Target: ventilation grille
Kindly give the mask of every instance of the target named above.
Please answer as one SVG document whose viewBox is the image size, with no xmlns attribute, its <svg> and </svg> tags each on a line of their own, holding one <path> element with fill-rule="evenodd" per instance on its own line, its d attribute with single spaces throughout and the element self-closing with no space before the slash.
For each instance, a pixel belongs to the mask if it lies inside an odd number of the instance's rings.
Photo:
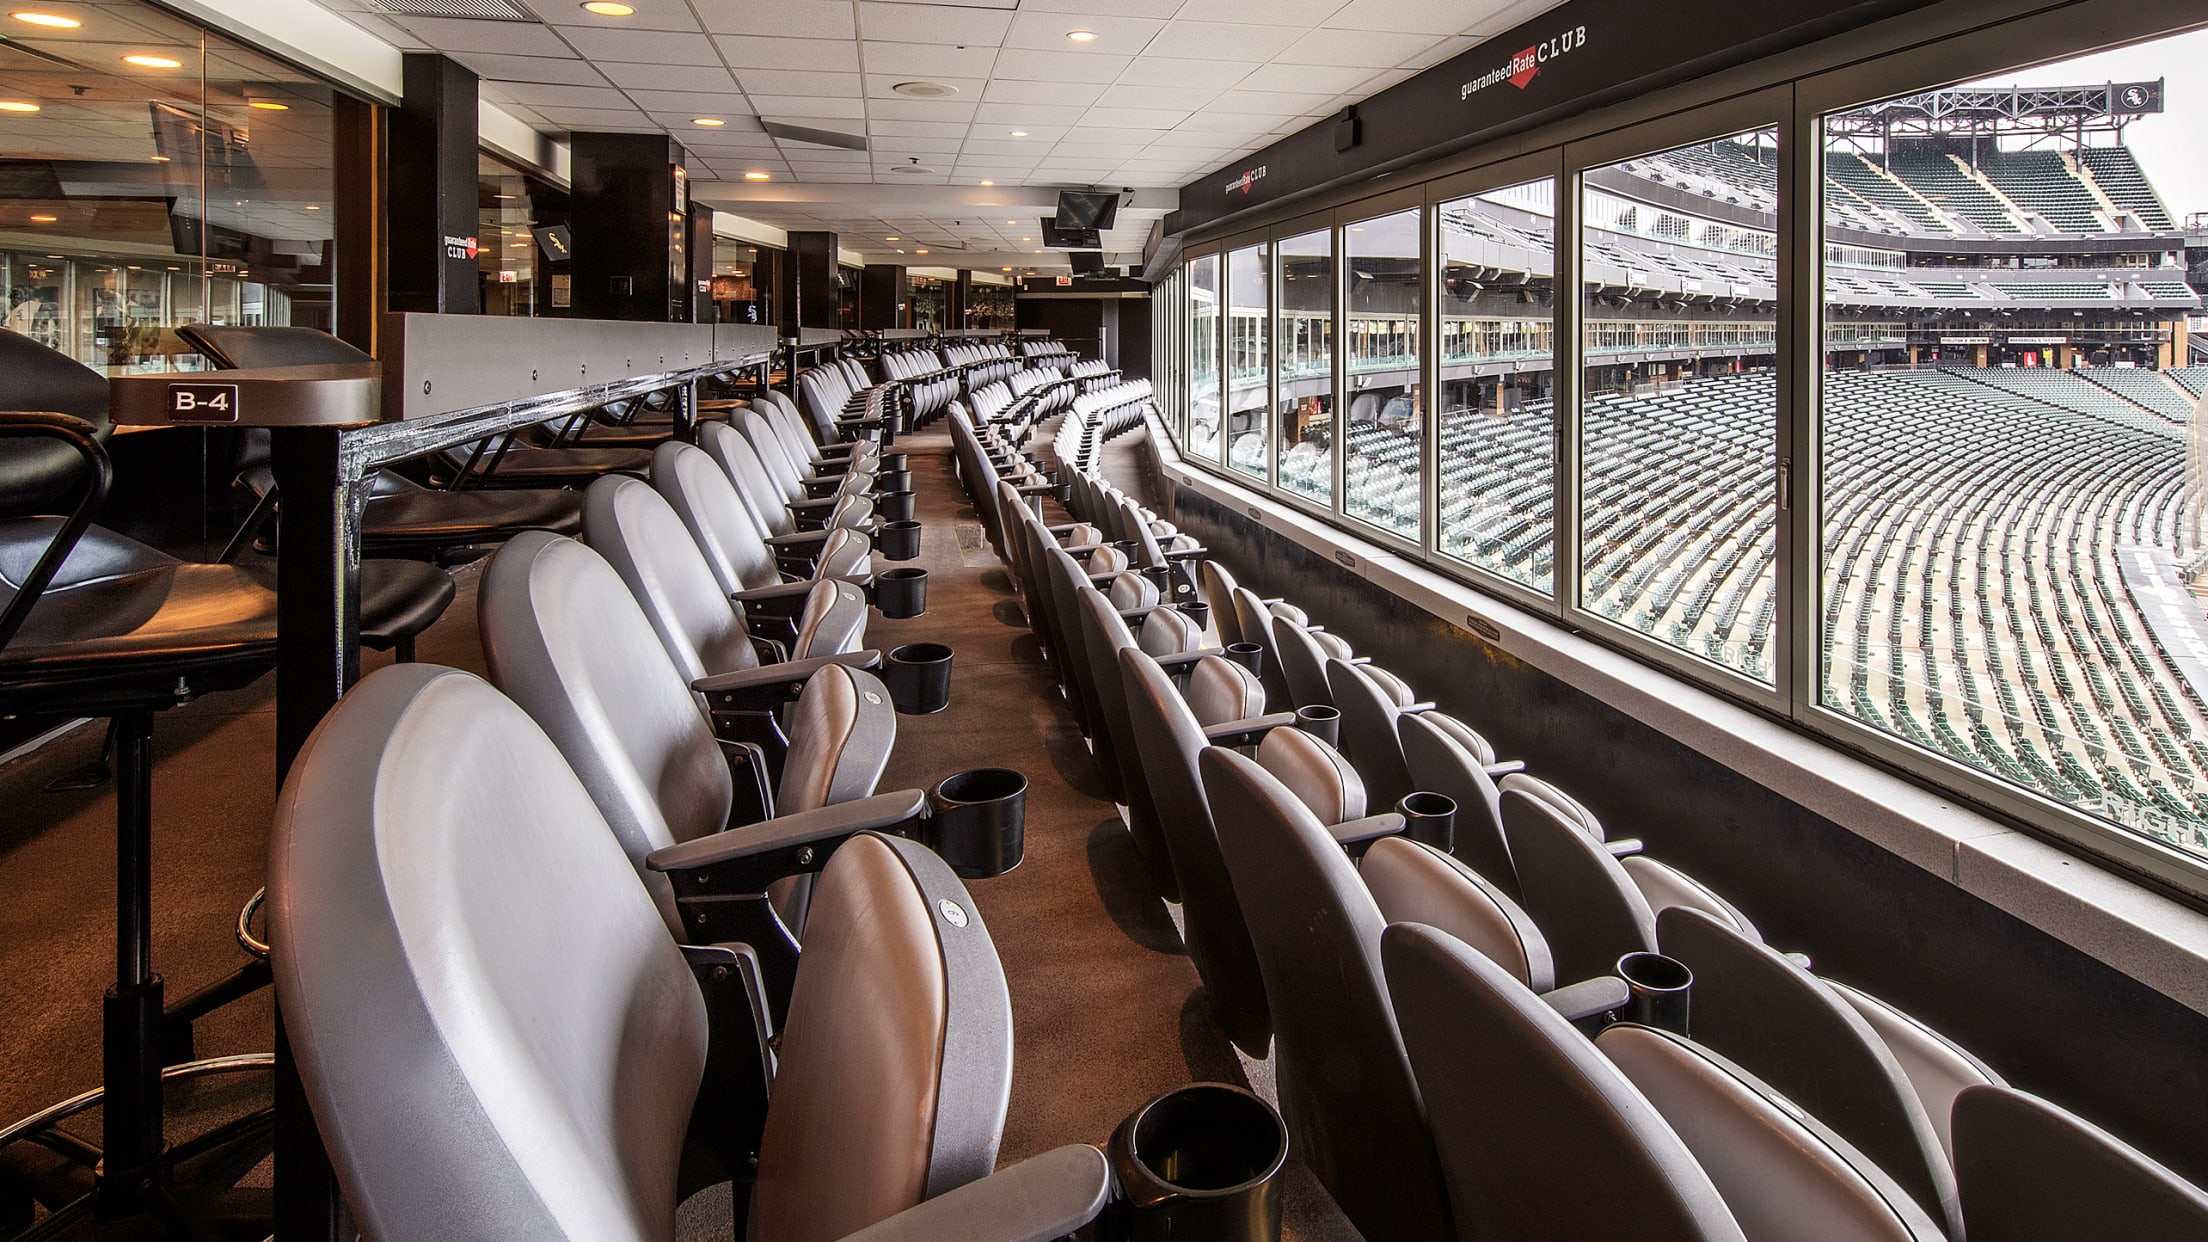
<svg viewBox="0 0 2208 1242">
<path fill-rule="evenodd" d="M 822 146 L 866 152 L 869 148 L 866 136 L 802 126 L 773 120 L 762 120 L 761 125 L 766 132 L 779 140 L 801 142 Z"/>
<path fill-rule="evenodd" d="M 528 22 L 537 21 L 536 16 L 514 0 L 368 0 L 373 11 L 398 16 Z"/>
</svg>

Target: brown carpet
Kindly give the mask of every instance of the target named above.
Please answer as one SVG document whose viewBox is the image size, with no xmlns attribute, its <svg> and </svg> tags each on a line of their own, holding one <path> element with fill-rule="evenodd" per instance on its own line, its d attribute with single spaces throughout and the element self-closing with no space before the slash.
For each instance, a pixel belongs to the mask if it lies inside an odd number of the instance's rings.
<svg viewBox="0 0 2208 1242">
<path fill-rule="evenodd" d="M 1025 862 L 1012 874 L 972 884 L 974 901 L 992 931 L 1009 981 L 1016 1028 L 1015 1074 L 1002 1154 L 1007 1163 L 1068 1142 L 1103 1143 L 1120 1120 L 1154 1094 L 1190 1080 L 1247 1081 L 1208 1011 L 1164 905 L 1148 894 L 1117 811 L 1102 795 L 1086 750 L 1021 613 L 1018 599 L 949 470 L 948 439 L 939 429 L 899 441 L 912 455 L 929 586 L 928 612 L 915 620 L 871 620 L 868 645 L 886 649 L 908 641 L 943 641 L 956 649 L 951 707 L 934 717 L 900 717 L 898 743 L 881 788 L 924 787 L 959 769 L 1002 765 L 1029 776 Z M 0 894 L 0 971 L 9 1001 L 0 1005 L 0 1123 L 97 1084 L 99 1000 L 112 972 L 113 789 L 46 793 L 46 783 L 96 753 L 101 730 L 88 726 L 0 769 Z M 264 882 L 267 836 L 274 800 L 272 679 L 160 715 L 157 724 L 154 960 L 174 997 L 224 976 L 244 960 L 230 934 L 240 904 Z M 473 567 L 459 571 L 461 596 L 421 643 L 420 659 L 481 671 Z M 200 1056 L 268 1049 L 272 1014 L 266 992 L 229 1007 L 200 1026 Z M 1287 1237 L 1316 1242 L 1357 1237 L 1307 1173 L 1290 1165 Z M 685 1213 L 685 1236 L 728 1236 L 710 1209 Z"/>
</svg>

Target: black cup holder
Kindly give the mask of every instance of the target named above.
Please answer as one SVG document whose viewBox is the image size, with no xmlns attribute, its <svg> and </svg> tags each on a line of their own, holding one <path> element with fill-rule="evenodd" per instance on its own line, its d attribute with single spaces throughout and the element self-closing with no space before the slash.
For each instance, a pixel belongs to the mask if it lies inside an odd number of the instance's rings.
<svg viewBox="0 0 2208 1242">
<path fill-rule="evenodd" d="M 928 570 L 917 567 L 900 567 L 879 572 L 874 577 L 874 603 L 885 618 L 898 619 L 916 618 L 924 614 L 926 606 Z"/>
<path fill-rule="evenodd" d="M 1295 726 L 1331 746 L 1339 747 L 1340 742 L 1341 715 L 1338 709 L 1323 705 L 1310 705 L 1295 709 Z"/>
<path fill-rule="evenodd" d="M 1201 1083 L 1175 1088 L 1152 1099 L 1118 1126 L 1108 1142 L 1107 1156 L 1119 1191 L 1110 1210 L 1110 1238 L 1127 1242 L 1176 1242 L 1181 1239 L 1203 1239 L 1207 1242 L 1277 1242 L 1281 1234 L 1282 1198 L 1280 1179 L 1288 1149 L 1288 1132 L 1278 1113 L 1264 1100 L 1244 1089 L 1224 1084 Z"/>
<path fill-rule="evenodd" d="M 1222 651 L 1224 657 L 1240 665 L 1254 674 L 1262 674 L 1262 663 L 1263 649 L 1259 644 L 1252 642 L 1229 643 Z"/>
<path fill-rule="evenodd" d="M 1171 568 L 1167 566 L 1142 566 L 1135 571 L 1156 588 L 1162 601 L 1171 594 Z"/>
<path fill-rule="evenodd" d="M 1024 855 L 1024 810 L 1028 781 L 1021 772 L 1000 768 L 982 768 L 956 773 L 938 782 L 928 793 L 929 816 L 922 838 L 961 878 L 978 879 L 1002 875 L 1017 867 Z"/>
<path fill-rule="evenodd" d="M 914 521 L 916 494 L 909 490 L 878 493 L 874 499 L 876 513 L 886 522 Z"/>
<path fill-rule="evenodd" d="M 912 476 L 909 470 L 891 470 L 886 469 L 877 471 L 874 477 L 873 489 L 877 494 L 910 490 Z"/>
<path fill-rule="evenodd" d="M 1186 617 L 1201 631 L 1208 631 L 1210 619 L 1210 605 L 1199 601 L 1187 601 L 1172 606 Z"/>
<path fill-rule="evenodd" d="M 1689 1036 L 1689 1004 L 1693 978 L 1691 970 L 1680 960 L 1659 953 L 1635 952 L 1620 957 L 1615 968 L 1616 974 L 1626 983 L 1629 996 L 1626 1007 L 1621 1016 L 1628 1020 L 1683 1036 Z"/>
<path fill-rule="evenodd" d="M 897 647 L 886 653 L 880 675 L 888 689 L 897 712 L 901 714 L 934 714 L 948 707 L 954 651 L 950 646 L 922 641 Z"/>
<path fill-rule="evenodd" d="M 1413 791 L 1399 800 L 1396 809 L 1406 820 L 1404 834 L 1407 838 L 1446 852 L 1454 848 L 1454 824 L 1458 808 L 1455 800 L 1447 795 L 1428 791 Z"/>
<path fill-rule="evenodd" d="M 909 469 L 909 461 L 908 454 L 904 452 L 888 452 L 880 455 L 875 464 L 877 475 L 884 472 L 905 471 Z"/>
<path fill-rule="evenodd" d="M 920 550 L 921 523 L 910 520 L 885 521 L 878 528 L 874 543 L 876 549 L 886 560 L 903 561 L 917 558 Z"/>
</svg>

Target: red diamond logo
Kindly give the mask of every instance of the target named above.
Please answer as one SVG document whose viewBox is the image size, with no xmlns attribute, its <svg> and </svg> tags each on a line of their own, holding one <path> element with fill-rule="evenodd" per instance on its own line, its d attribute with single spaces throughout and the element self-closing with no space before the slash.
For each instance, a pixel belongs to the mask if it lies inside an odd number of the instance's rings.
<svg viewBox="0 0 2208 1242">
<path fill-rule="evenodd" d="M 1526 88 L 1539 71 L 1539 67 L 1535 47 L 1530 47 L 1513 56 L 1511 66 L 1513 71 L 1508 80 L 1512 85 L 1522 90 Z"/>
</svg>

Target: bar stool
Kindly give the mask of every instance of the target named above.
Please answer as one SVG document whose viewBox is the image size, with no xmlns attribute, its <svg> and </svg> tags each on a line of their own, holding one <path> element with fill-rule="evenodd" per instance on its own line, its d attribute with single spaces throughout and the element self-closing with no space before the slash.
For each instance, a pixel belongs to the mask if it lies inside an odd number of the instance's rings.
<svg viewBox="0 0 2208 1242">
<path fill-rule="evenodd" d="M 147 1213 L 178 1232 L 198 1236 L 168 1176 L 178 1160 L 209 1157 L 216 1146 L 265 1144 L 265 1120 L 249 1118 L 172 1149 L 165 1143 L 162 1080 L 267 1065 L 266 1056 L 162 1066 L 163 983 L 150 962 L 153 714 L 210 692 L 242 687 L 272 668 L 276 660 L 276 595 L 238 567 L 178 562 L 90 524 L 113 476 L 93 424 L 61 413 L 0 413 L 0 446 L 40 445 L 34 452 L 0 454 L 0 596 L 0 713 L 100 715 L 113 719 L 118 753 L 116 975 L 103 1006 L 103 1092 L 89 1092 L 0 1131 L 0 1153 L 21 1142 L 46 1157 L 38 1191 L 50 1214 L 30 1236 L 53 1236 L 90 1213 L 111 1220 Z M 54 355 L 63 365 L 11 370 L 8 400 L 36 406 L 106 401 L 100 377 Z M 97 1148 L 57 1128 L 61 1122 L 95 1105 L 103 1107 L 103 1134 Z M 0 1197 L 0 1225 L 31 1211 L 27 1190 Z M 30 515 L 51 511 L 74 484 L 66 519 Z M 79 1175 L 54 1179 L 51 1153 Z"/>
</svg>

